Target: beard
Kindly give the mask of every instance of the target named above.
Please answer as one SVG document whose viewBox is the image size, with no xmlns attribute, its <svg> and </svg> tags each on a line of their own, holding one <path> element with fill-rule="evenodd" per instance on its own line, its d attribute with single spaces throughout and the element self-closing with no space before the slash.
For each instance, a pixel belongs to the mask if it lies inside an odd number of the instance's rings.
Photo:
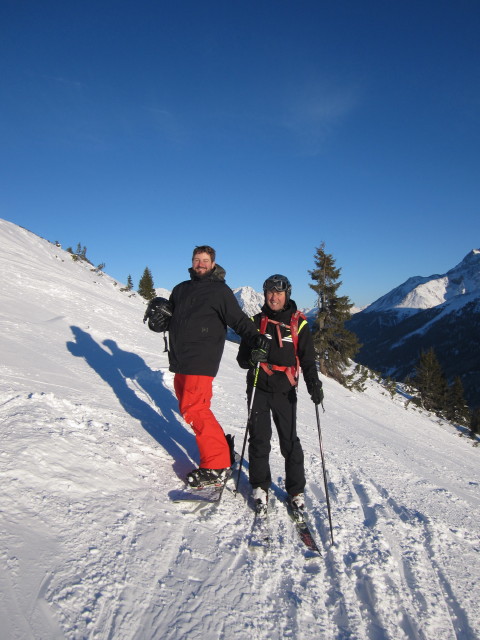
<svg viewBox="0 0 480 640">
<path fill-rule="evenodd" d="M 209 275 L 213 272 L 214 268 L 210 269 L 197 268 L 199 269 L 194 269 L 194 272 L 196 276 L 201 278 L 205 277 Z"/>
</svg>

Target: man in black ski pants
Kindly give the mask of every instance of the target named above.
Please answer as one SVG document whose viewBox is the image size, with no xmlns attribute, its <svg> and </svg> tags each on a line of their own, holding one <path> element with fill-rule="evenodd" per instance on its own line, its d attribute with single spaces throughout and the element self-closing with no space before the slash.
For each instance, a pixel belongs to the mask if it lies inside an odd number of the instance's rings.
<svg viewBox="0 0 480 640">
<path fill-rule="evenodd" d="M 290 298 L 291 284 L 286 276 L 275 274 L 266 279 L 263 286 L 265 302 L 261 312 L 252 317 L 255 327 L 269 339 L 269 349 L 265 350 L 261 346 L 253 349 L 242 339 L 237 358 L 240 367 L 249 369 L 247 376 L 247 393 L 250 402 L 255 387 L 255 393 L 251 410 L 249 446 L 249 477 L 257 511 L 266 511 L 271 477 L 269 462 L 270 444 L 272 433 L 270 413 L 273 417 L 279 438 L 281 452 L 285 460 L 285 484 L 292 509 L 303 510 L 305 480 L 303 451 L 296 430 L 296 420 L 298 365 L 302 368 L 304 379 L 312 400 L 316 405 L 323 401 L 322 384 L 318 377 L 312 336 L 304 315 L 294 320 L 294 315 L 297 310 L 295 302 Z M 298 331 L 298 341 L 292 334 Z M 298 345 L 295 354 L 295 341 Z"/>
<path fill-rule="evenodd" d="M 200 455 L 200 466 L 187 475 L 187 482 L 195 488 L 222 483 L 228 476 L 231 464 L 231 448 L 223 430 L 210 409 L 213 380 L 218 371 L 225 342 L 227 325 L 233 328 L 250 346 L 265 344 L 265 338 L 261 336 L 246 314 L 242 311 L 232 291 L 225 282 L 225 270 L 215 262 L 215 252 L 212 247 L 205 245 L 195 247 L 192 258 L 192 266 L 189 270 L 190 279 L 175 285 L 170 297 L 172 314 L 169 323 L 169 369 L 175 374 L 174 386 L 181 414 L 194 431 Z"/>
</svg>

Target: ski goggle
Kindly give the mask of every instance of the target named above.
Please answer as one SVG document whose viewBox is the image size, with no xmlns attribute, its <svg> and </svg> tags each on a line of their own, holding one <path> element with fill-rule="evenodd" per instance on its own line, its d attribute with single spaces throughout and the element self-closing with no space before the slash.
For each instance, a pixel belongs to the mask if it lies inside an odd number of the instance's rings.
<svg viewBox="0 0 480 640">
<path fill-rule="evenodd" d="M 263 285 L 263 291 L 269 291 L 286 292 L 290 287 L 289 281 L 285 278 L 268 278 Z"/>
</svg>

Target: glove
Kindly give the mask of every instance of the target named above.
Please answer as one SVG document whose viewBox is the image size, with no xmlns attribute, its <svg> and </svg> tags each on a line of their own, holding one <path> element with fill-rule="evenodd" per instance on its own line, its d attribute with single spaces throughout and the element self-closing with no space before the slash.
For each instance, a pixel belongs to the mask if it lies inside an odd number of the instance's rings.
<svg viewBox="0 0 480 640">
<path fill-rule="evenodd" d="M 317 378 L 312 379 L 306 380 L 307 389 L 309 393 L 314 404 L 317 405 L 323 403 L 324 395 L 321 381 Z"/>
<path fill-rule="evenodd" d="M 263 334 L 258 334 L 254 339 L 254 346 L 251 352 L 249 361 L 252 366 L 257 366 L 257 364 L 263 362 L 267 362 L 270 348 L 270 342 L 268 338 Z"/>
</svg>

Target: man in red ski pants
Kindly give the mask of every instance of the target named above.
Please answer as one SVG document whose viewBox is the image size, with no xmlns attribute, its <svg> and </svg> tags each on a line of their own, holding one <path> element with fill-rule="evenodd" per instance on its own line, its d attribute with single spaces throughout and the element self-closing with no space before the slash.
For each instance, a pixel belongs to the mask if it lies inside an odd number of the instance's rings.
<svg viewBox="0 0 480 640">
<path fill-rule="evenodd" d="M 217 373 L 225 344 L 227 325 L 254 347 L 265 342 L 265 337 L 260 335 L 257 329 L 240 307 L 232 291 L 225 282 L 225 271 L 215 261 L 215 250 L 207 245 L 195 247 L 192 258 L 192 266 L 189 270 L 190 279 L 180 283 L 174 287 L 169 300 L 172 308 L 172 315 L 169 324 L 169 353 L 170 371 L 175 373 L 174 386 L 181 414 L 194 431 L 200 455 L 200 466 L 187 475 L 187 482 L 193 487 L 201 487 L 222 482 L 228 475 L 231 464 L 231 448 L 222 428 L 210 408 L 213 380 Z"/>
<path fill-rule="evenodd" d="M 195 433 L 200 456 L 200 467 L 206 469 L 222 469 L 230 467 L 231 459 L 229 447 L 226 447 L 226 437 L 223 430 L 210 408 L 212 396 L 212 389 L 213 377 L 200 375 L 189 375 L 177 373 L 174 379 L 174 386 L 179 405 L 180 412 L 187 423 L 191 425 Z"/>
</svg>

